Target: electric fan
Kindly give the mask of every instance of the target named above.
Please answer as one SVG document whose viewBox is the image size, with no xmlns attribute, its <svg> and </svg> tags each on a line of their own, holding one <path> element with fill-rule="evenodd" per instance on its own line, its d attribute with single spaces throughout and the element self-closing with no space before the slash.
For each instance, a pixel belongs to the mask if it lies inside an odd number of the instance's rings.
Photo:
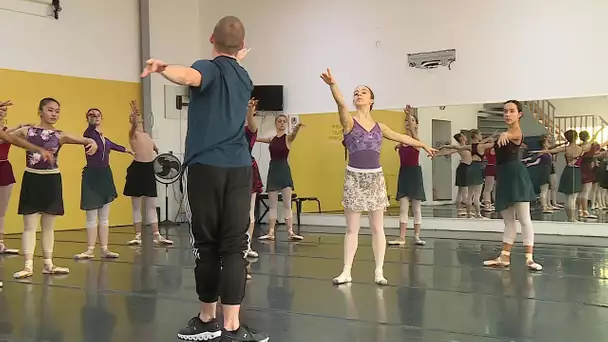
<svg viewBox="0 0 608 342">
<path fill-rule="evenodd" d="M 171 152 L 159 154 L 153 162 L 156 180 L 160 183 L 165 185 L 166 190 L 165 193 L 165 220 L 159 223 L 162 224 L 173 224 L 173 222 L 168 219 L 168 210 L 169 202 L 168 189 L 169 185 L 174 183 L 179 180 L 182 174 L 182 165 L 178 158 Z"/>
</svg>

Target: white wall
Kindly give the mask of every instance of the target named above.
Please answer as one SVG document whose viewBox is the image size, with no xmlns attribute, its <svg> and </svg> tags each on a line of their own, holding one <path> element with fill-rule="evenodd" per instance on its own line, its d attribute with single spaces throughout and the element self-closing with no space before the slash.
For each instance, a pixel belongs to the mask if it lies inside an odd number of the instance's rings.
<svg viewBox="0 0 608 342">
<path fill-rule="evenodd" d="M 139 81 L 140 64 L 139 21 L 139 9 L 137 0 L 108 0 L 102 1 L 80 0 L 61 0 L 62 10 L 59 20 L 14 12 L 22 6 L 18 0 L 0 1 L 0 41 L 2 53 L 0 53 L 0 68 L 91 78 L 126 81 Z"/>
<path fill-rule="evenodd" d="M 557 99 L 549 100 L 555 107 L 555 115 L 558 116 L 585 115 L 597 115 L 601 116 L 608 121 L 608 96 L 599 96 L 595 97 L 585 97 L 575 98 Z"/>
<path fill-rule="evenodd" d="M 567 0 L 507 1 L 468 0 L 456 1 L 426 0 L 387 0 L 372 2 L 368 0 L 300 1 L 266 0 L 261 1 L 201 0 L 200 15 L 202 21 L 212 23 L 225 15 L 236 15 L 244 20 L 247 30 L 247 44 L 253 49 L 245 64 L 256 84 L 285 84 L 285 111 L 292 113 L 326 112 L 336 110 L 328 91 L 319 78 L 319 74 L 327 67 L 332 68 L 347 97 L 358 84 L 369 84 L 377 94 L 376 108 L 399 108 L 406 102 L 419 107 L 434 105 L 464 104 L 502 101 L 508 98 L 529 99 L 598 95 L 608 93 L 608 65 L 602 59 L 608 52 L 608 45 L 598 43 L 608 30 L 608 22 L 603 14 L 608 13 L 608 1 L 584 0 L 573 3 Z M 422 70 L 407 68 L 406 54 L 450 48 L 457 48 L 457 59 L 451 69 Z"/>
<path fill-rule="evenodd" d="M 418 108 L 419 130 L 419 134 L 420 140 L 430 145 L 432 141 L 432 120 L 442 120 L 451 121 L 451 136 L 463 130 L 477 129 L 477 112 L 482 109 L 483 105 L 474 105 L 448 106 L 443 110 L 438 107 Z M 424 187 L 427 198 L 427 204 L 433 204 L 433 183 L 432 160 L 425 157 L 421 152 L 420 162 L 423 173 Z M 457 154 L 452 156 L 452 179 L 454 180 L 456 168 L 461 161 Z M 457 187 L 452 187 L 452 199 L 456 199 Z M 450 142 L 454 143 L 452 139 Z"/>
<path fill-rule="evenodd" d="M 212 23 L 209 29 L 200 19 L 198 10 L 199 6 L 199 0 L 180 0 L 177 6 L 173 1 L 161 0 L 150 0 L 150 41 L 151 57 L 163 60 L 169 63 L 189 66 L 198 59 L 209 58 L 211 49 L 204 33 L 205 29 L 210 33 L 213 27 Z M 180 160 L 183 160 L 185 134 L 186 134 L 187 107 L 182 111 L 183 119 L 165 119 L 165 85 L 174 85 L 158 75 L 151 75 L 151 109 L 154 116 L 154 124 L 152 135 L 160 152 L 174 152 Z M 181 199 L 179 184 L 169 185 L 169 220 L 173 221 L 178 211 Z M 158 205 L 161 209 L 161 219 L 165 220 L 165 185 L 158 185 Z M 209 47 L 207 55 L 202 53 L 204 42 Z M 167 100 L 175 102 L 175 98 Z"/>
</svg>

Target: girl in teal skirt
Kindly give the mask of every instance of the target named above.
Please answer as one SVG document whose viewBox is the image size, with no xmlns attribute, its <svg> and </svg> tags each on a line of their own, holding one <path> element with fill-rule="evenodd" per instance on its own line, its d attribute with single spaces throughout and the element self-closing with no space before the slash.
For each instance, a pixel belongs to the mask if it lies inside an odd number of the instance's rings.
<svg viewBox="0 0 608 342">
<path fill-rule="evenodd" d="M 573 130 L 569 130 L 564 133 L 564 137 L 568 143 L 566 146 L 544 150 L 530 152 L 542 154 L 547 153 L 554 154 L 563 152 L 566 160 L 566 166 L 563 171 L 559 183 L 558 191 L 566 195 L 567 197 L 565 207 L 568 221 L 572 222 L 576 222 L 577 203 L 577 198 L 582 189 L 582 178 L 580 166 L 581 161 L 580 157 L 585 153 L 584 149 L 576 144 L 578 136 L 577 132 Z"/>
<path fill-rule="evenodd" d="M 399 172 L 396 198 L 399 202 L 400 208 L 400 236 L 396 239 L 387 243 L 390 245 L 405 245 L 406 231 L 407 230 L 410 202 L 412 207 L 414 223 L 415 245 L 423 246 L 427 243 L 420 239 L 420 234 L 422 217 L 421 208 L 421 203 L 426 200 L 424 189 L 422 170 L 419 164 L 419 148 L 401 144 L 397 144 L 395 150 L 399 152 L 400 160 L 400 168 Z M 406 134 L 414 139 L 419 140 L 418 131 L 418 118 L 413 115 L 413 108 L 408 105 L 404 110 L 406 117 Z"/>
<path fill-rule="evenodd" d="M 288 157 L 292 143 L 295 139 L 300 129 L 303 125 L 299 122 L 290 134 L 286 133 L 288 120 L 286 115 L 280 114 L 275 119 L 275 126 L 277 135 L 271 138 L 257 138 L 256 141 L 269 144 L 269 150 L 271 159 L 268 172 L 267 181 L 267 190 L 270 203 L 269 218 L 269 230 L 267 234 L 259 237 L 260 240 L 275 241 L 275 228 L 277 220 L 279 192 L 282 194 L 283 212 L 285 222 L 290 240 L 295 241 L 303 240 L 303 237 L 294 233 L 291 205 L 292 194 L 294 187 L 290 166 L 288 161 Z"/>
<path fill-rule="evenodd" d="M 452 137 L 457 141 L 458 145 L 444 145 L 439 148 L 440 152 L 436 156 L 447 156 L 458 153 L 461 159 L 455 173 L 455 186 L 458 188 L 456 202 L 458 217 L 467 217 L 467 206 L 469 174 L 468 174 L 470 165 L 472 162 L 472 156 L 471 151 L 462 147 L 466 146 L 467 140 L 466 136 L 461 133 L 457 133 Z"/>
<path fill-rule="evenodd" d="M 523 114 L 523 109 L 521 103 L 515 100 L 510 100 L 503 105 L 504 120 L 508 127 L 507 132 L 501 133 L 494 147 L 496 154 L 497 167 L 496 172 L 496 200 L 495 204 L 496 210 L 500 212 L 505 225 L 502 252 L 497 258 L 484 261 L 484 266 L 493 267 L 510 267 L 510 256 L 517 232 L 517 219 L 520 223 L 525 251 L 525 262 L 528 269 L 535 271 L 542 270 L 542 266 L 533 260 L 534 233 L 530 213 L 530 202 L 535 201 L 536 197 L 527 169 L 520 159 L 520 148 L 523 141 L 523 136 L 520 126 L 520 120 Z"/>
</svg>

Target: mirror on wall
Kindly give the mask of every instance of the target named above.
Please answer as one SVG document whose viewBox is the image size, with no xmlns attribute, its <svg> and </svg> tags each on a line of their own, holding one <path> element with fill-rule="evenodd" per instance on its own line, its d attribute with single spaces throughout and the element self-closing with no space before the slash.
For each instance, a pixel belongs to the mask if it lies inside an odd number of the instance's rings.
<svg viewBox="0 0 608 342">
<path fill-rule="evenodd" d="M 608 222 L 608 192 L 602 185 L 608 187 L 608 172 L 603 151 L 608 142 L 608 96 L 527 101 L 522 101 L 524 114 L 520 122 L 525 138 L 525 147 L 520 150 L 521 159 L 525 161 L 535 192 L 539 198 L 531 207 L 533 220 L 603 222 Z M 303 125 L 291 147 L 289 158 L 294 184 L 294 191 L 299 197 L 315 198 L 319 200 L 322 214 L 344 214 L 341 202 L 347 154 L 342 143 L 342 133 L 337 114 L 333 113 L 302 114 L 287 117 L 290 130 L 300 121 Z M 414 112 L 418 122 L 418 133 L 421 140 L 437 148 L 447 144 L 459 144 L 453 137 L 459 134 L 464 137 L 464 145 L 470 145 L 473 132 L 484 138 L 505 130 L 502 102 L 480 104 L 419 108 Z M 455 182 L 461 157 L 456 153 L 442 155 L 431 159 L 421 152 L 420 157 L 426 201 L 422 203 L 422 217 L 469 218 L 469 214 L 461 214 L 456 203 L 459 194 Z M 582 145 L 585 153 L 575 165 L 582 172 L 570 180 L 569 188 L 578 191 L 577 208 L 573 214 L 567 214 L 563 207 L 568 199 L 558 188 L 563 171 L 566 167 L 566 159 L 563 152 L 540 158 L 530 152 L 542 149 L 543 140 L 548 140 L 544 147 L 563 146 L 566 142 L 565 133 L 571 130 L 576 132 L 575 144 Z M 399 216 L 399 203 L 396 199 L 400 162 L 399 153 L 394 142 L 384 140 L 381 155 L 381 162 L 391 205 L 388 209 L 388 216 Z M 384 123 L 401 134 L 406 131 L 406 115 L 401 107 L 390 110 L 375 110 L 371 113 L 376 121 Z M 483 209 L 480 218 L 501 219 L 500 214 L 495 212 L 492 207 L 493 195 L 491 179 L 484 177 L 479 196 Z M 253 155 L 258 161 L 262 178 L 265 186 L 270 158 L 268 144 L 258 143 L 253 148 Z M 260 137 L 270 137 L 276 135 L 275 124 L 276 113 L 260 113 L 257 118 Z M 487 150 L 481 164 L 483 174 L 491 178 L 493 169 L 492 152 Z M 317 212 L 319 205 L 317 201 L 303 203 L 303 212 Z M 554 170 L 547 177 L 547 167 Z M 546 203 L 540 201 L 541 190 Z M 549 189 L 540 184 L 548 181 Z M 588 200 L 581 200 L 583 194 Z"/>
</svg>

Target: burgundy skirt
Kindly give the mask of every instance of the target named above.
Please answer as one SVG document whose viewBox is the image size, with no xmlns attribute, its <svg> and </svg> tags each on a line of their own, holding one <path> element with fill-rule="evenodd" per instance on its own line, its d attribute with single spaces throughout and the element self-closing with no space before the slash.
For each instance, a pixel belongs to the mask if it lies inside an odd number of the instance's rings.
<svg viewBox="0 0 608 342">
<path fill-rule="evenodd" d="M 595 183 L 596 181 L 595 172 L 594 174 L 593 165 L 590 163 L 583 163 L 580 168 L 581 169 L 582 179 L 582 184 L 591 183 Z"/>
<path fill-rule="evenodd" d="M 486 165 L 485 169 L 484 170 L 484 177 L 496 177 L 496 165 Z"/>
<path fill-rule="evenodd" d="M 8 185 L 16 183 L 11 163 L 8 161 L 0 161 L 0 186 L 8 186 Z"/>
<path fill-rule="evenodd" d="M 263 189 L 263 185 L 257 162 L 256 161 L 256 160 L 252 158 L 252 189 L 251 193 L 261 193 Z"/>
</svg>

